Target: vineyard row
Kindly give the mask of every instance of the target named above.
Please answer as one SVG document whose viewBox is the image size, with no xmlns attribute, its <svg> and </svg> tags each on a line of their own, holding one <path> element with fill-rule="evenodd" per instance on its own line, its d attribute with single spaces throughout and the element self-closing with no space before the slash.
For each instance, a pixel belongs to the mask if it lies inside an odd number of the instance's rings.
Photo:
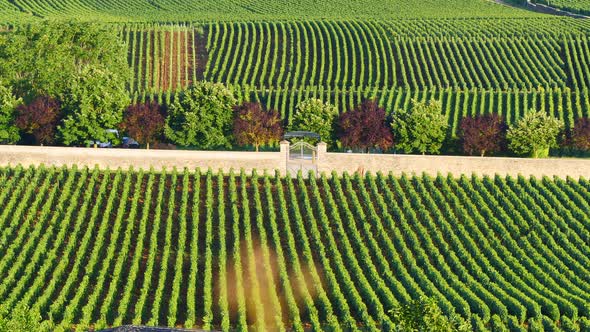
<svg viewBox="0 0 590 332">
<path fill-rule="evenodd" d="M 169 26 L 161 25 L 127 25 L 120 27 L 121 35 L 128 46 L 129 62 L 135 73 L 129 84 L 130 91 L 166 92 L 181 89 L 198 79 L 202 79 L 236 85 L 251 85 L 260 88 L 314 86 L 344 89 L 360 87 L 427 89 L 434 87 L 467 89 L 472 88 L 497 89 L 569 88 L 576 89 L 590 87 L 590 37 L 588 28 L 569 26 L 566 33 L 559 30 L 519 31 L 509 33 L 503 30 L 477 33 L 461 27 L 450 28 L 446 35 L 430 34 L 407 31 L 392 23 L 365 21 L 303 21 L 299 22 L 262 22 L 230 23 L 218 22 L 196 26 L 190 25 Z"/>
<path fill-rule="evenodd" d="M 548 328 L 587 320 L 590 297 L 590 282 L 582 277 L 590 272 L 590 184 L 587 180 L 510 177 L 450 177 L 372 175 L 291 179 L 270 175 L 176 171 L 101 171 L 97 169 L 33 168 L 0 168 L 0 296 L 3 305 L 28 304 L 62 327 L 141 324 L 246 330 L 250 328 L 302 331 L 309 326 L 316 330 L 379 330 L 391 325 L 388 309 L 423 295 L 435 298 L 446 314 L 454 312 L 473 320 L 476 330 L 484 326 L 506 326 L 514 332 L 537 320 Z"/>
</svg>

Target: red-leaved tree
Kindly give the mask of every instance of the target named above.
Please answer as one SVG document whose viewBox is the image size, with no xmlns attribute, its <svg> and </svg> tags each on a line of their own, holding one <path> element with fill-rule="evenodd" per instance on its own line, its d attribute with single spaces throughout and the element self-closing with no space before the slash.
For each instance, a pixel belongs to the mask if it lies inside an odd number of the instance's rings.
<svg viewBox="0 0 590 332">
<path fill-rule="evenodd" d="M 501 151 L 505 143 L 506 127 L 501 117 L 496 114 L 491 114 L 473 117 L 466 117 L 461 120 L 460 129 L 460 134 L 464 152 L 470 155 L 478 154 L 483 157 L 487 153 L 493 153 Z"/>
<path fill-rule="evenodd" d="M 44 96 L 35 98 L 29 105 L 22 105 L 17 108 L 17 115 L 15 121 L 15 125 L 22 131 L 33 136 L 35 140 L 36 144 L 51 144 L 55 141 L 56 129 L 60 119 L 60 105 L 58 101 L 52 98 Z"/>
<path fill-rule="evenodd" d="M 345 147 L 358 148 L 368 151 L 369 148 L 376 147 L 386 150 L 393 146 L 393 135 L 386 119 L 386 113 L 384 109 L 378 106 L 377 101 L 368 100 L 363 102 L 355 108 L 341 114 L 339 118 L 338 125 L 339 139 Z"/>
<path fill-rule="evenodd" d="M 573 146 L 577 149 L 584 151 L 590 151 L 590 118 L 578 118 L 575 122 L 574 127 L 572 131 L 571 141 Z"/>
<path fill-rule="evenodd" d="M 163 107 L 155 101 L 148 103 L 142 103 L 131 105 L 125 110 L 123 120 L 120 127 L 132 138 L 141 144 L 146 144 L 146 148 L 150 149 L 150 143 L 153 143 L 162 131 L 164 126 L 165 120 L 163 112 Z"/>
<path fill-rule="evenodd" d="M 233 131 L 236 142 L 240 145 L 253 145 L 258 153 L 260 145 L 270 144 L 279 140 L 283 133 L 281 120 L 277 111 L 272 110 L 264 111 L 259 103 L 244 102 L 243 104 L 234 107 L 234 114 Z"/>
</svg>

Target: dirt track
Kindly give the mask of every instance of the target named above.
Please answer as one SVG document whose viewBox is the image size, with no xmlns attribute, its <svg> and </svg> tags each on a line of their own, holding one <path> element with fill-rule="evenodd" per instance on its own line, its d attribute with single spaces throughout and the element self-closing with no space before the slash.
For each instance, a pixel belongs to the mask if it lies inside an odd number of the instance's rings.
<svg viewBox="0 0 590 332">
<path fill-rule="evenodd" d="M 546 5 L 533 3 L 529 0 L 527 0 L 526 5 L 519 6 L 509 2 L 502 0 L 489 0 L 496 3 L 512 7 L 525 9 L 541 13 L 560 16 L 564 16 L 581 19 L 586 19 L 590 18 L 590 16 L 587 16 L 570 12 L 568 11 L 562 10 L 552 7 Z"/>
</svg>

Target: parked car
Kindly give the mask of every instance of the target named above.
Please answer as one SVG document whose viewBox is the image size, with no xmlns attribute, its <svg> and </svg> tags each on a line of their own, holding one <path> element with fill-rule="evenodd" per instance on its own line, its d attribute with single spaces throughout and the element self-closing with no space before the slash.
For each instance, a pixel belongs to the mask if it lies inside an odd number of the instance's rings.
<svg viewBox="0 0 590 332">
<path fill-rule="evenodd" d="M 127 148 L 139 148 L 140 144 L 132 138 L 128 137 L 121 137 L 121 145 L 118 147 Z M 92 146 L 96 145 L 96 147 L 101 148 L 113 148 L 114 146 L 111 141 L 104 142 L 96 140 L 87 140 L 87 146 Z M 105 131 L 118 139 L 120 138 L 119 133 L 117 129 L 108 129 Z"/>
<path fill-rule="evenodd" d="M 136 149 L 140 147 L 140 145 L 137 141 L 132 138 L 128 137 L 123 137 L 121 147 L 124 148 L 132 148 Z"/>
</svg>

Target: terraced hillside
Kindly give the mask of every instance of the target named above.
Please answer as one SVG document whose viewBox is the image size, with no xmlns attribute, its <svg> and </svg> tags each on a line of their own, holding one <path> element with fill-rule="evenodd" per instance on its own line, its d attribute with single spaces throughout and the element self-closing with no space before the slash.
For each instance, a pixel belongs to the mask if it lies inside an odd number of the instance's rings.
<svg viewBox="0 0 590 332">
<path fill-rule="evenodd" d="M 455 135 L 458 122 L 464 115 L 491 112 L 505 114 L 509 124 L 532 107 L 543 109 L 565 120 L 569 128 L 576 118 L 588 115 L 590 76 L 590 21 L 546 16 L 485 1 L 450 0 L 440 1 L 390 0 L 372 0 L 360 2 L 326 1 L 204 1 L 187 3 L 166 1 L 90 2 L 69 0 L 65 2 L 21 0 L 5 3 L 7 16 L 18 18 L 31 12 L 31 18 L 90 19 L 116 23 L 112 25 L 129 46 L 128 59 L 134 74 L 127 87 L 135 101 L 154 100 L 169 104 L 175 93 L 198 80 L 214 81 L 232 85 L 242 99 L 260 101 L 268 108 L 276 108 L 288 122 L 297 103 L 305 98 L 318 97 L 336 104 L 344 112 L 363 99 L 374 98 L 389 112 L 408 105 L 411 98 L 439 98 L 449 119 L 451 136 Z"/>
<path fill-rule="evenodd" d="M 297 103 L 306 98 L 317 97 L 335 104 L 342 111 L 349 109 L 363 99 L 374 98 L 390 112 L 407 106 L 411 99 L 441 99 L 454 136 L 459 121 L 463 116 L 486 113 L 502 113 L 510 124 L 531 108 L 543 109 L 566 121 L 569 128 L 577 117 L 588 116 L 590 76 L 589 21 L 562 18 L 524 19 L 426 19 L 387 21 L 343 21 L 323 20 L 244 22 L 221 22 L 175 25 L 149 24 L 129 24 L 122 27 L 120 33 L 129 46 L 129 62 L 135 73 L 128 85 L 136 100 L 156 99 L 167 104 L 175 93 L 199 79 L 231 84 L 243 99 L 255 100 L 280 111 L 284 118 L 289 119 Z"/>
<path fill-rule="evenodd" d="M 354 176 L 289 179 L 265 175 L 249 177 L 244 174 L 225 176 L 217 173 L 99 171 L 95 169 L 29 168 L 0 168 L 0 297 L 4 304 L 27 303 L 62 327 L 119 325 L 125 323 L 246 330 L 248 326 L 262 330 L 270 328 L 359 329 L 377 330 L 391 324 L 386 312 L 396 304 L 423 295 L 434 297 L 445 313 L 456 312 L 472 320 L 475 328 L 506 326 L 513 332 L 527 325 L 554 328 L 587 324 L 590 301 L 590 284 L 587 279 L 590 249 L 590 184 L 586 179 L 431 177 Z"/>
<path fill-rule="evenodd" d="M 58 19 L 71 18 L 86 20 L 116 21 L 167 22 L 178 22 L 226 19 L 233 20 L 237 18 L 244 20 L 259 19 L 327 18 L 370 19 L 422 17 L 519 17 L 536 15 L 525 11 L 516 10 L 484 0 L 376 0 L 354 1 L 332 0 L 321 1 L 307 0 L 296 1 L 280 0 L 265 0 L 261 1 L 245 0 L 236 1 L 230 0 L 181 1 L 169 0 L 137 0 L 123 1 L 109 0 L 101 2 L 82 0 L 49 1 L 39 0 L 1 0 L 0 7 L 7 10 L 22 12 L 24 16 Z M 16 19 L 6 15 L 5 19 L 12 22 Z"/>
<path fill-rule="evenodd" d="M 522 89 L 564 87 L 576 89 L 587 88 L 590 84 L 588 73 L 590 22 L 555 18 L 546 19 L 510 20 L 483 19 L 471 20 L 405 20 L 392 22 L 376 21 L 324 21 L 216 23 L 177 26 L 157 25 L 127 25 L 121 33 L 129 47 L 129 57 L 136 74 L 131 84 L 133 90 L 165 90 L 186 85 L 197 78 L 243 86 L 293 88 L 309 86 L 344 89 L 359 87 L 404 87 L 419 90 L 435 87 L 466 89 L 474 88 L 499 89 L 517 88 Z"/>
<path fill-rule="evenodd" d="M 590 1 L 586 0 L 536 0 L 532 2 L 534 2 L 551 6 L 559 9 L 564 10 L 571 12 L 576 13 L 587 15 L 590 14 Z"/>
</svg>

